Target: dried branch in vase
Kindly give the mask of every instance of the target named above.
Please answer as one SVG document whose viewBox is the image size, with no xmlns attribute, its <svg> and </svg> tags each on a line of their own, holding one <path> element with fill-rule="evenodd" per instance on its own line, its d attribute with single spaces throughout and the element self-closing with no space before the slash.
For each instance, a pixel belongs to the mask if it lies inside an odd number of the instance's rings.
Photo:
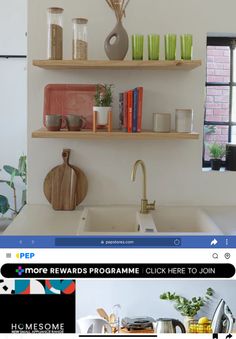
<svg viewBox="0 0 236 339">
<path fill-rule="evenodd" d="M 129 38 L 128 34 L 123 26 L 122 22 L 122 18 L 125 17 L 125 11 L 130 0 L 105 0 L 106 2 L 114 13 L 115 13 L 117 21 L 115 28 L 112 31 L 107 37 L 104 44 L 106 54 L 110 60 L 123 60 L 125 57 L 127 53 L 129 45 Z M 115 37 L 115 41 L 111 42 L 114 37 Z"/>
<path fill-rule="evenodd" d="M 119 21 L 123 20 L 121 19 L 126 16 L 125 12 L 129 2 L 131 1 L 129 0 L 106 0 L 106 1 L 109 6 L 114 12 L 118 21 Z"/>
</svg>

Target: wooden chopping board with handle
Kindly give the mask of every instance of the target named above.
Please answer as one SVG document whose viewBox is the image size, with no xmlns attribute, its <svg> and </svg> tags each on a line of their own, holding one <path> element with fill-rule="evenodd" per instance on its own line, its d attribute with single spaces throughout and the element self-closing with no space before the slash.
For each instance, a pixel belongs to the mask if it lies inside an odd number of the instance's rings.
<svg viewBox="0 0 236 339">
<path fill-rule="evenodd" d="M 64 149 L 62 155 L 64 163 L 52 169 L 47 175 L 44 181 L 44 193 L 48 201 L 51 203 L 54 210 L 60 210 L 69 211 L 73 210 L 83 201 L 86 196 L 88 188 L 88 184 L 87 179 L 84 173 L 77 167 L 69 164 L 70 149 Z"/>
</svg>

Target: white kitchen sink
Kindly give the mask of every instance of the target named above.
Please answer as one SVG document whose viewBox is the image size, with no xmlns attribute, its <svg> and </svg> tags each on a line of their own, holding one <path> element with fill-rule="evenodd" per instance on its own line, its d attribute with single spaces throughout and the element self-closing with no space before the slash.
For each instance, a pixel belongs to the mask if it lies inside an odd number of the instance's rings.
<svg viewBox="0 0 236 339">
<path fill-rule="evenodd" d="M 185 207 L 168 206 L 164 207 L 158 207 L 152 214 L 157 229 L 159 233 L 171 233 L 192 234 L 207 234 L 222 235 L 223 233 L 220 229 L 208 215 L 204 212 L 202 208 L 198 207 Z"/>
<path fill-rule="evenodd" d="M 94 207 L 85 207 L 80 218 L 77 234 L 84 234 L 93 235 L 100 234 L 137 234 L 153 235 L 176 234 L 189 235 L 208 234 L 218 235 L 223 234 L 222 232 L 208 215 L 199 207 L 177 207 L 173 206 L 163 207 L 157 207 L 156 211 L 145 215 L 139 213 L 139 206 L 94 206 Z"/>
<path fill-rule="evenodd" d="M 152 233 L 156 232 L 156 228 L 151 215 L 144 215 L 144 216 L 139 213 L 139 206 L 97 206 L 95 207 L 86 207 L 83 211 L 79 223 L 78 234 L 85 233 L 92 235 L 90 233 L 99 234 L 111 234 L 144 233 Z"/>
</svg>

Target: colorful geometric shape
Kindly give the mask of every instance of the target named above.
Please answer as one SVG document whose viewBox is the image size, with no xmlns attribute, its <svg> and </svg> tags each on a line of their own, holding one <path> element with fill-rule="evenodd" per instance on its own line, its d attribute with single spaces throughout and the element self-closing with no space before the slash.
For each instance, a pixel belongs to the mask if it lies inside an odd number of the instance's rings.
<svg viewBox="0 0 236 339">
<path fill-rule="evenodd" d="M 15 294 L 31 294 L 30 287 L 30 280 L 15 280 Z"/>
<path fill-rule="evenodd" d="M 75 291 L 75 282 L 72 280 L 46 280 L 45 283 L 45 288 L 46 294 L 73 294 Z"/>
</svg>

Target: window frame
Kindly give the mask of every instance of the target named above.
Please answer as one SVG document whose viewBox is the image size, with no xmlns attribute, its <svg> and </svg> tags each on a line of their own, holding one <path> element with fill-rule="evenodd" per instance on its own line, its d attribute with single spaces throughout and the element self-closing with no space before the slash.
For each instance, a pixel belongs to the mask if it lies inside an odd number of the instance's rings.
<svg viewBox="0 0 236 339">
<path fill-rule="evenodd" d="M 232 122 L 232 115 L 233 93 L 233 88 L 236 87 L 236 82 L 233 81 L 234 68 L 233 61 L 233 54 L 236 47 L 236 36 L 234 37 L 207 37 L 207 46 L 226 46 L 230 48 L 230 80 L 228 83 L 214 82 L 205 82 L 205 88 L 212 87 L 229 87 L 229 122 L 210 121 L 206 121 L 206 105 L 205 103 L 204 122 L 204 126 L 228 126 L 228 142 L 231 142 L 232 132 L 232 126 L 236 126 L 236 122 Z M 203 168 L 210 167 L 210 161 L 206 161 L 204 158 L 205 148 L 205 134 L 203 133 L 203 143 L 202 164 Z M 225 166 L 225 160 L 222 165 Z M 207 61 L 206 63 L 206 71 L 207 69 Z M 207 76 L 207 70 L 206 72 L 206 78 Z"/>
</svg>

